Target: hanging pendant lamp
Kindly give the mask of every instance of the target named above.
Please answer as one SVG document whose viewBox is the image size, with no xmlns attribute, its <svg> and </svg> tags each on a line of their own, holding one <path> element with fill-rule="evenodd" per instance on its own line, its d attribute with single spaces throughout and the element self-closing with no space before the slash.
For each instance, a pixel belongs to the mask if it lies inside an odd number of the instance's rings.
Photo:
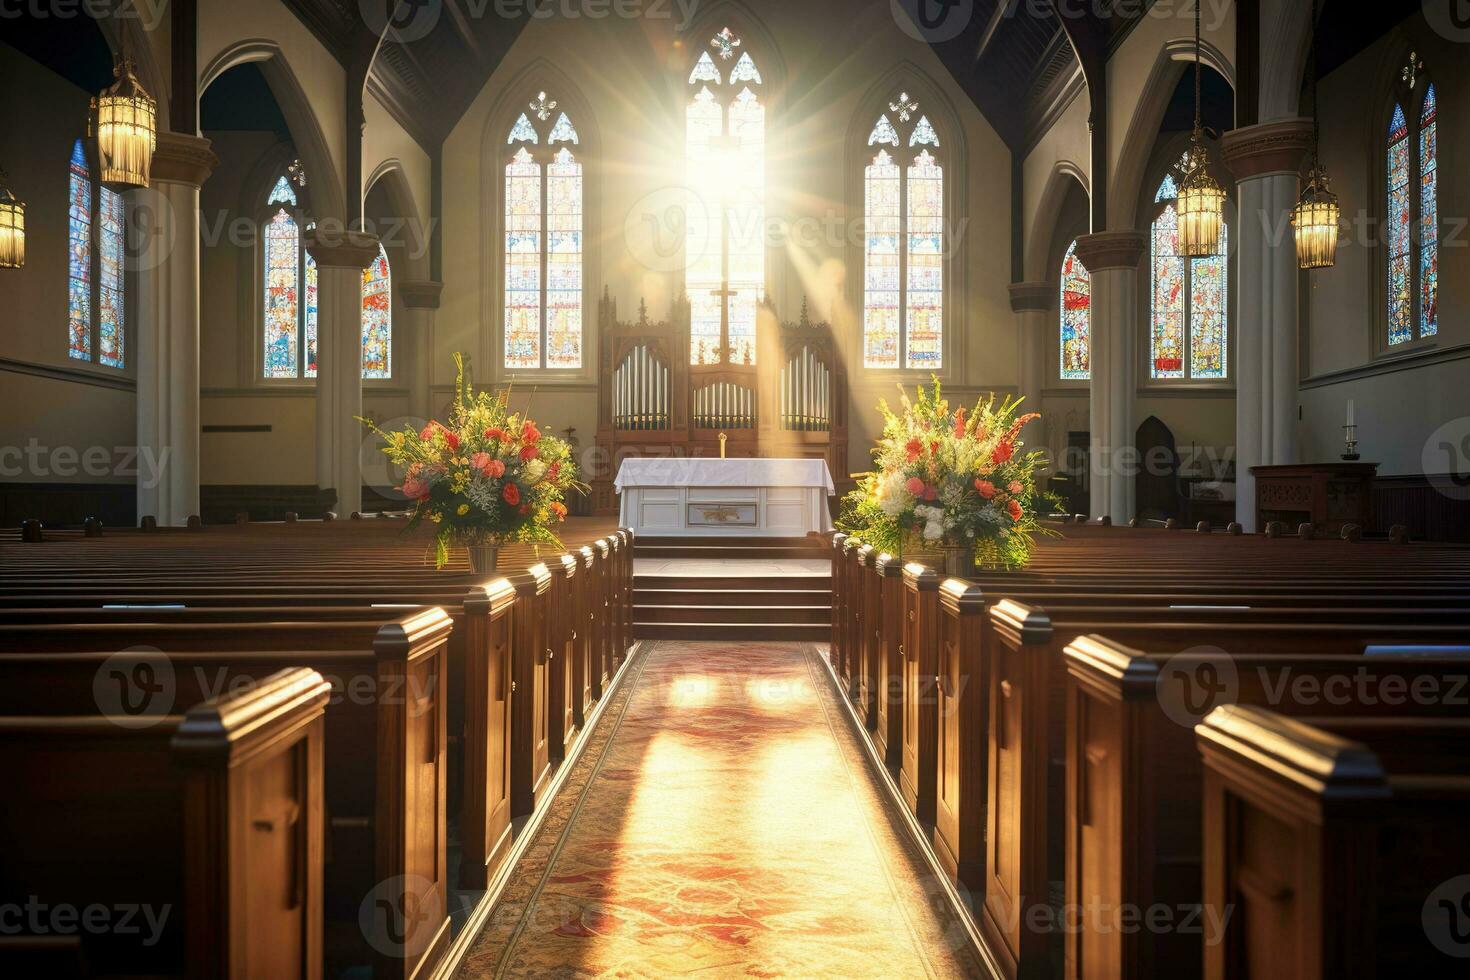
<svg viewBox="0 0 1470 980">
<path fill-rule="evenodd" d="M 1202 116 L 1202 53 L 1200 7 L 1203 0 L 1197 0 L 1195 18 L 1195 120 L 1190 147 L 1184 159 L 1185 176 L 1177 197 L 1178 225 L 1178 250 L 1180 255 L 1190 257 L 1204 257 L 1218 254 L 1224 221 L 1225 189 L 1208 173 L 1209 157 L 1205 144 Z"/>
<path fill-rule="evenodd" d="M 1314 1 L 1312 29 L 1311 89 L 1313 108 L 1313 134 L 1310 164 L 1304 177 L 1301 195 L 1292 217 L 1299 267 L 1304 270 L 1334 267 L 1339 238 L 1341 213 L 1338 197 L 1330 191 L 1330 180 L 1319 158 L 1320 118 L 1317 95 L 1316 5 Z"/>
<path fill-rule="evenodd" d="M 19 269 L 25 266 L 25 204 L 16 199 L 7 184 L 7 175 L 0 169 L 0 269 Z"/>
<path fill-rule="evenodd" d="M 156 147 L 156 103 L 135 76 L 133 61 L 120 57 L 114 69 L 116 83 L 92 100 L 93 118 L 93 134 L 96 138 L 101 182 L 116 191 L 148 187 L 153 153 Z"/>
</svg>

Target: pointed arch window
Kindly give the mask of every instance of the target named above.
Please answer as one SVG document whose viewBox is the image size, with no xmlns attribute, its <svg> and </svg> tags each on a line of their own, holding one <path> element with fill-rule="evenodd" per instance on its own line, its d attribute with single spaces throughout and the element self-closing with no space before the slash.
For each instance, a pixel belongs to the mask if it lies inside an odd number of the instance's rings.
<svg viewBox="0 0 1470 980">
<path fill-rule="evenodd" d="M 122 196 L 93 181 L 82 141 L 76 140 L 68 166 L 68 357 L 114 368 L 125 368 L 126 297 L 125 292 L 125 205 Z"/>
<path fill-rule="evenodd" d="M 391 349 L 392 343 L 391 267 L 384 247 L 380 244 L 377 258 L 364 270 L 362 294 L 362 375 L 364 379 L 390 379 L 392 375 Z"/>
<path fill-rule="evenodd" d="M 1155 195 L 1155 215 L 1150 232 L 1150 309 L 1149 328 L 1150 376 L 1157 380 L 1222 381 L 1228 379 L 1228 261 L 1229 223 L 1222 228 L 1219 255 L 1189 259 L 1178 254 L 1177 176 L 1166 173 Z"/>
<path fill-rule="evenodd" d="M 266 199 L 266 218 L 262 241 L 262 372 L 265 380 L 313 379 L 317 376 L 318 303 L 318 269 L 315 261 L 304 248 L 302 230 L 305 219 L 298 199 L 297 188 L 305 184 L 300 166 L 293 164 L 290 171 L 279 176 Z"/>
<path fill-rule="evenodd" d="M 504 367 L 513 370 L 574 370 L 583 367 L 583 166 L 574 150 L 581 142 L 571 117 L 542 91 L 518 116 L 507 135 L 508 160 L 505 165 L 503 302 Z"/>
<path fill-rule="evenodd" d="M 1388 129 L 1386 181 L 1387 207 L 1387 340 L 1392 347 L 1437 335 L 1437 306 L 1439 236 L 1438 232 L 1437 97 L 1436 87 L 1423 75 L 1423 63 L 1412 53 L 1408 65 L 1402 69 Z"/>
<path fill-rule="evenodd" d="M 918 102 L 903 91 L 875 121 L 866 145 L 876 152 L 864 169 L 864 211 L 866 219 L 863 328 L 865 368 L 937 370 L 943 367 L 944 313 L 944 168 L 940 137 L 928 117 L 920 112 Z"/>
<path fill-rule="evenodd" d="M 765 107 L 762 101 L 763 81 L 756 59 L 728 26 L 711 39 L 708 50 L 701 51 L 688 78 L 689 100 L 686 106 L 686 179 L 694 197 L 687 208 L 685 232 L 685 285 L 691 316 L 690 360 L 694 365 L 755 364 L 757 311 L 765 290 Z"/>
<path fill-rule="evenodd" d="M 1090 380 L 1090 274 L 1076 253 L 1077 243 L 1074 239 L 1063 258 L 1060 281 L 1060 377 L 1065 380 Z"/>
</svg>

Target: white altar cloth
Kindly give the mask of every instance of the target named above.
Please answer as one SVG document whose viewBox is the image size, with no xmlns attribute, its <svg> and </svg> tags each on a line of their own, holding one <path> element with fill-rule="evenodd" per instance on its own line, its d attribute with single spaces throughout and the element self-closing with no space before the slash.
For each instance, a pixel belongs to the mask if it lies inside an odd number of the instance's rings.
<svg viewBox="0 0 1470 980">
<path fill-rule="evenodd" d="M 620 496 L 620 523 L 642 535 L 694 535 L 768 537 L 803 536 L 809 532 L 833 529 L 827 497 L 835 495 L 835 484 L 824 459 L 780 459 L 628 458 L 622 463 L 614 484 Z"/>
</svg>

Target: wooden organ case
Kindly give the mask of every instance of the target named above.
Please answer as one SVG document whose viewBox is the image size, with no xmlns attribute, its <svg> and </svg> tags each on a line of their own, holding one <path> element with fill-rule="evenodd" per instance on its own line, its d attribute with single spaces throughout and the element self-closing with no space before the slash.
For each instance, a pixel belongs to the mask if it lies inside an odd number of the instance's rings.
<svg viewBox="0 0 1470 980">
<path fill-rule="evenodd" d="M 726 453 L 731 458 L 816 458 L 825 459 L 836 481 L 847 477 L 848 397 L 846 376 L 830 324 L 811 322 L 804 302 L 799 322 L 781 322 L 767 299 L 757 311 L 756 363 L 690 364 L 690 305 L 683 295 L 675 300 L 668 321 L 651 322 L 642 304 L 636 323 L 618 321 L 616 302 L 605 290 L 598 307 L 600 333 L 598 463 L 591 481 L 595 514 L 610 515 L 619 512 L 613 482 L 624 457 L 718 457 L 721 432 L 727 436 Z"/>
</svg>

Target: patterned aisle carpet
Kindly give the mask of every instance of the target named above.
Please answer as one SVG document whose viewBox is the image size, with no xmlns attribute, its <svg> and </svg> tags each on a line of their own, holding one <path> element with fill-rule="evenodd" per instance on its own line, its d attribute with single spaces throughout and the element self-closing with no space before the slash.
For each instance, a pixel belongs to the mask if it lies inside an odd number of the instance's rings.
<svg viewBox="0 0 1470 980">
<path fill-rule="evenodd" d="M 462 969 L 461 976 L 774 977 L 938 977 L 983 975 L 977 952 L 880 792 L 818 654 L 806 645 L 664 642 L 644 647 L 515 872 Z"/>
</svg>

